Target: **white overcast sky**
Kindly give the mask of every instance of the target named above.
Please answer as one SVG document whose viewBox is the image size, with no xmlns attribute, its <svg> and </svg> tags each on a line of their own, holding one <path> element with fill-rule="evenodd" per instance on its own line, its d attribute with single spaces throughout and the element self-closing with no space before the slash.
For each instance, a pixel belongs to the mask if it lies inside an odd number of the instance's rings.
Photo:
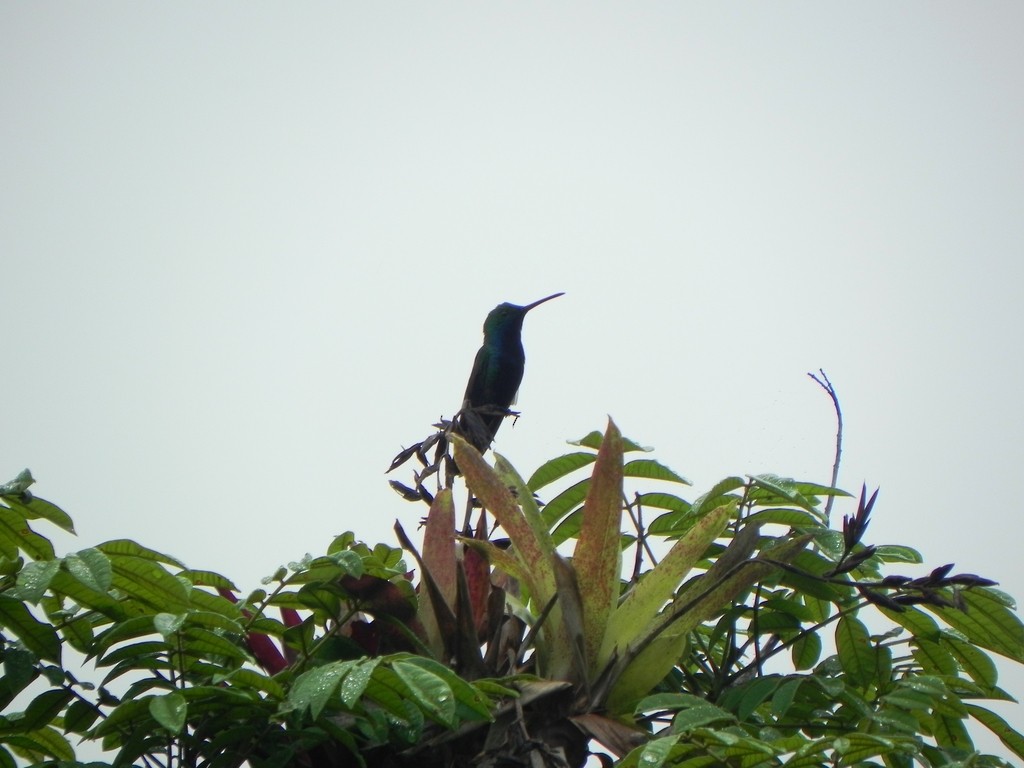
<svg viewBox="0 0 1024 768">
<path fill-rule="evenodd" d="M 349 528 L 366 540 L 392 542 L 396 517 L 411 531 L 424 510 L 393 495 L 383 473 L 393 455 L 458 406 L 487 311 L 502 301 L 522 303 L 565 290 L 528 317 L 524 332 L 528 361 L 517 426 L 504 426 L 495 446 L 526 474 L 612 415 L 624 432 L 695 483 L 694 497 L 727 474 L 766 472 L 827 482 L 832 462 L 834 418 L 828 398 L 805 374 L 822 366 L 838 388 L 847 422 L 842 487 L 882 486 L 870 541 L 917 545 L 931 567 L 951 561 L 1023 596 L 1022 515 L 1013 487 L 1024 465 L 1022 254 L 1024 250 L 1024 5 L 1016 2 L 787 3 L 0 3 L 0 321 L 5 362 L 0 480 L 30 466 L 38 494 L 65 507 L 80 531 L 62 552 L 125 536 L 234 578 L 242 589 Z M 1007 669 L 1006 687 L 1024 691 L 1024 674 Z M 1018 708 L 1002 708 L 1013 724 L 1024 727 Z"/>
</svg>

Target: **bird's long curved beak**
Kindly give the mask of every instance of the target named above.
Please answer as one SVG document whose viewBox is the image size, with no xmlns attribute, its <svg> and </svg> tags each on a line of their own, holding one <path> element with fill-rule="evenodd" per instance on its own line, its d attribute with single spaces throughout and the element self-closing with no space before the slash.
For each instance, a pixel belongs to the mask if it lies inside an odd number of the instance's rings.
<svg viewBox="0 0 1024 768">
<path fill-rule="evenodd" d="M 536 307 L 541 304 L 550 300 L 564 295 L 564 292 L 559 292 L 534 302 L 523 307 L 522 310 L 524 313 Z"/>
</svg>

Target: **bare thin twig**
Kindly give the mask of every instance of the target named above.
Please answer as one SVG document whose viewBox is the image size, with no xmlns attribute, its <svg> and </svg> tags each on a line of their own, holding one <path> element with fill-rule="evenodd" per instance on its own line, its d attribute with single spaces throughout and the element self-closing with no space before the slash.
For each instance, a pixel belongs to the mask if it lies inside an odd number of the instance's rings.
<svg viewBox="0 0 1024 768">
<path fill-rule="evenodd" d="M 832 487 L 837 487 L 842 450 L 842 443 L 843 423 L 841 410 L 836 390 L 822 368 L 818 368 L 821 378 L 812 372 L 806 374 L 823 388 L 832 400 L 837 418 L 836 449 L 831 481 Z M 825 509 L 826 521 L 830 521 L 830 513 L 835 497 L 830 495 L 826 503 Z"/>
</svg>

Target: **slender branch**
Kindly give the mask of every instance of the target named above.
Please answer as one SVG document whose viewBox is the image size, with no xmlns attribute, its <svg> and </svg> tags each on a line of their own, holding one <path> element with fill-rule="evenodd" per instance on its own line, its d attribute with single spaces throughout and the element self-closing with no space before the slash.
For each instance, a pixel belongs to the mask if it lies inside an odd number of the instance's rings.
<svg viewBox="0 0 1024 768">
<path fill-rule="evenodd" d="M 695 662 L 701 667 L 704 674 L 713 680 L 717 678 L 718 674 L 718 669 L 711 654 L 710 649 L 705 642 L 703 637 L 695 633 L 691 641 L 695 644 L 700 646 L 701 655 L 695 658 Z"/>
<path fill-rule="evenodd" d="M 633 575 L 634 581 L 638 578 L 642 567 L 643 555 L 645 551 L 653 566 L 657 565 L 658 561 L 648 542 L 646 530 L 643 522 L 641 496 L 639 493 L 634 493 L 634 502 L 629 502 L 623 494 L 624 508 L 637 532 L 636 550 Z"/>
<path fill-rule="evenodd" d="M 818 368 L 821 378 L 812 372 L 806 374 L 825 390 L 832 400 L 837 419 L 836 448 L 831 481 L 832 487 L 837 487 L 842 450 L 842 443 L 843 425 L 842 414 L 836 390 L 822 368 Z M 830 521 L 830 513 L 835 498 L 833 495 L 829 495 L 825 508 L 826 521 Z"/>
<path fill-rule="evenodd" d="M 754 636 L 753 640 L 756 674 L 759 676 L 763 675 L 763 667 L 762 650 L 760 640 L 760 633 L 758 627 L 758 621 L 761 605 L 763 582 L 758 582 L 755 587 L 755 591 L 753 611 L 751 623 Z"/>
<path fill-rule="evenodd" d="M 760 659 L 754 664 L 763 664 L 775 656 L 787 650 L 805 636 L 816 634 L 830 624 L 836 622 L 846 615 L 853 615 L 862 608 L 869 604 L 867 600 L 860 600 L 840 609 L 836 613 L 813 625 L 804 628 L 790 639 L 783 640 L 774 635 L 778 642 L 773 648 L 761 651 Z M 727 676 L 726 684 L 730 684 L 748 674 L 749 665 Z"/>
<path fill-rule="evenodd" d="M 471 492 L 467 492 L 466 507 L 462 529 L 463 535 L 471 536 L 473 530 L 471 526 L 473 506 L 473 496 Z"/>
</svg>

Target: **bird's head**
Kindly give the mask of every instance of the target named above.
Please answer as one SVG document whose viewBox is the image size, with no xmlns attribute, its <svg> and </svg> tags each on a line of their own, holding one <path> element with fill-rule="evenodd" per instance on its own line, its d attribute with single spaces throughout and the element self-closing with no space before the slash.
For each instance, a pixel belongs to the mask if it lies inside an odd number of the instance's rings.
<svg viewBox="0 0 1024 768">
<path fill-rule="evenodd" d="M 484 323 L 483 330 L 486 337 L 507 332 L 512 329 L 521 329 L 524 317 L 527 312 L 537 306 L 549 300 L 564 295 L 564 292 L 559 292 L 524 306 L 507 303 L 503 303 L 494 308 L 488 315 Z"/>
</svg>

